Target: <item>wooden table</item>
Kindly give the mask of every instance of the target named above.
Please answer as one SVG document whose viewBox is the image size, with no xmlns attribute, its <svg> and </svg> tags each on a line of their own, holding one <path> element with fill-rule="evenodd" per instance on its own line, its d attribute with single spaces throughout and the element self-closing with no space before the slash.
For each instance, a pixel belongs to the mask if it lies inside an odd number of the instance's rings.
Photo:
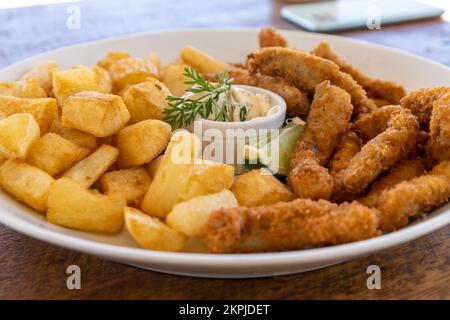
<svg viewBox="0 0 450 320">
<path fill-rule="evenodd" d="M 212 280 L 173 276 L 142 270 L 53 246 L 20 234 L 0 225 L 0 299 L 59 299 L 74 298 L 103 299 L 107 298 L 120 299 L 399 299 L 450 299 L 450 226 L 425 237 L 362 259 L 316 271 L 295 275 L 252 280 Z M 108 1 L 77 2 L 81 10 L 81 30 L 67 30 L 66 25 L 68 4 L 0 11 L 0 67 L 41 52 L 71 44 L 128 33 L 192 27 L 259 27 L 271 24 L 280 28 L 293 29 L 297 28 L 279 17 L 279 3 L 266 0 L 216 1 L 209 0 L 183 1 L 131 1 Z M 379 43 L 425 56 L 450 66 L 450 23 L 438 20 L 387 27 L 377 31 L 347 31 L 342 35 Z M 82 289 L 69 291 L 66 287 L 66 267 L 72 264 L 80 265 L 82 272 Z M 366 286 L 366 269 L 371 264 L 379 265 L 382 273 L 382 290 L 368 290 Z"/>
</svg>

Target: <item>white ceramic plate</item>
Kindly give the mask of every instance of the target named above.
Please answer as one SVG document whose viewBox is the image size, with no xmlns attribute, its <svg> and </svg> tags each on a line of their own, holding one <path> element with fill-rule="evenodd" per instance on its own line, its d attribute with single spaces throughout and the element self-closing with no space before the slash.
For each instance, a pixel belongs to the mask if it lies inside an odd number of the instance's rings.
<svg viewBox="0 0 450 320">
<path fill-rule="evenodd" d="M 233 278 L 246 277 L 257 277 L 295 273 L 320 268 L 366 255 L 421 237 L 450 223 L 450 203 L 436 210 L 426 218 L 418 221 L 401 230 L 376 238 L 343 245 L 307 250 L 273 253 L 222 255 L 191 253 L 170 253 L 146 250 L 138 248 L 126 232 L 112 236 L 65 229 L 46 222 L 45 218 L 20 204 L 4 193 L 0 193 L 0 222 L 24 234 L 64 247 L 151 270 L 191 276 Z M 124 50 L 138 56 L 145 56 L 151 51 L 157 51 L 166 63 L 173 61 L 183 46 L 190 44 L 226 61 L 239 62 L 245 59 L 246 54 L 257 48 L 257 30 L 193 30 L 145 34 L 83 44 L 54 51 L 31 58 L 0 71 L 0 81 L 17 79 L 37 61 L 43 59 L 53 59 L 58 61 L 62 67 L 69 67 L 74 64 L 92 65 L 107 52 L 113 50 Z M 328 40 L 336 51 L 353 64 L 369 75 L 396 81 L 405 85 L 408 90 L 443 85 L 450 85 L 450 69 L 446 67 L 422 58 L 383 47 L 349 39 L 326 35 L 292 31 L 283 32 L 293 47 L 311 50 L 320 40 Z"/>
</svg>

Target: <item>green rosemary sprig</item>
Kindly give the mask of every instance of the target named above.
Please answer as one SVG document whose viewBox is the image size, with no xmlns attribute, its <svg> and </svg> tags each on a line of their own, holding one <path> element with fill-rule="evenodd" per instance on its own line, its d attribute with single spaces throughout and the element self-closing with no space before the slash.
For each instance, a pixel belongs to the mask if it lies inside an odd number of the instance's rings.
<svg viewBox="0 0 450 320">
<path fill-rule="evenodd" d="M 164 115 L 163 120 L 170 124 L 175 129 L 185 127 L 193 123 L 198 117 L 203 118 L 207 118 L 211 116 L 216 121 L 231 121 L 230 113 L 237 107 L 241 109 L 239 115 L 241 121 L 245 121 L 247 117 L 247 108 L 235 102 L 232 96 L 231 90 L 232 80 L 226 71 L 218 77 L 217 84 L 212 83 L 203 78 L 194 68 L 185 68 L 184 75 L 190 79 L 184 83 L 193 85 L 185 91 L 195 94 L 191 96 L 176 97 L 172 96 L 166 97 L 170 105 L 163 111 Z M 219 102 L 219 96 L 224 95 L 220 104 Z"/>
</svg>

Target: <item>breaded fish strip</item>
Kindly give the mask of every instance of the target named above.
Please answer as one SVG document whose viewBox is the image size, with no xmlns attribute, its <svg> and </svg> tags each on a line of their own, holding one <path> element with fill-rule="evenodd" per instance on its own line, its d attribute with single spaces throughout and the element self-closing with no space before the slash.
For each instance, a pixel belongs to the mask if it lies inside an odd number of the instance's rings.
<svg viewBox="0 0 450 320">
<path fill-rule="evenodd" d="M 335 184 L 335 189 L 340 193 L 352 193 L 357 194 L 366 189 L 370 183 L 376 179 L 380 174 L 389 169 L 392 165 L 408 156 L 414 150 L 418 133 L 418 124 L 416 119 L 407 109 L 403 109 L 393 113 L 388 123 L 388 128 L 364 145 L 359 153 L 352 158 L 347 168 L 341 171 L 336 175 Z"/>
<path fill-rule="evenodd" d="M 444 95 L 450 92 L 450 87 L 437 87 L 433 88 L 426 88 L 417 90 L 410 93 L 408 95 L 401 99 L 400 103 L 402 107 L 407 108 L 411 110 L 413 114 L 417 116 L 420 125 L 423 130 L 428 131 L 432 110 L 433 103 Z"/>
<path fill-rule="evenodd" d="M 369 97 L 373 98 L 386 100 L 391 104 L 400 104 L 400 99 L 406 95 L 405 89 L 400 85 L 390 81 L 385 81 L 377 79 L 373 79 L 365 75 L 356 68 L 349 64 L 332 50 L 328 42 L 322 41 L 313 51 L 314 54 L 325 59 L 332 61 L 339 66 L 340 70 L 352 76 L 354 80 L 362 86 L 366 91 Z"/>
<path fill-rule="evenodd" d="M 332 84 L 341 88 L 348 92 L 351 96 L 351 101 L 355 109 L 354 111 L 355 115 L 371 112 L 377 108 L 373 102 L 367 97 L 366 93 L 360 85 L 349 75 L 339 70 L 339 67 L 333 62 L 299 50 L 287 48 L 272 47 L 262 49 L 249 55 L 247 59 L 247 65 L 252 73 L 258 72 L 272 76 L 278 76 L 283 78 L 290 82 L 302 91 L 311 95 L 314 94 L 316 85 L 328 79 Z"/>
<path fill-rule="evenodd" d="M 333 193 L 334 187 L 334 181 L 327 168 L 320 165 L 311 149 L 308 149 L 303 142 L 299 142 L 296 153 L 298 160 L 289 172 L 288 175 L 288 182 L 295 195 L 300 198 L 306 198 L 315 200 L 320 199 L 330 199 Z"/>
<path fill-rule="evenodd" d="M 443 95 L 440 99 L 435 101 L 433 105 L 430 123 L 430 139 L 427 145 L 427 154 L 432 161 L 439 162 L 450 159 L 450 90 L 447 94 Z"/>
<path fill-rule="evenodd" d="M 287 109 L 287 115 L 290 117 L 298 116 L 303 117 L 308 115 L 310 108 L 310 103 L 307 95 L 285 80 L 279 77 L 274 77 L 263 75 L 259 73 L 251 74 L 245 69 L 236 68 L 228 71 L 230 77 L 234 79 L 233 83 L 260 87 L 274 92 L 278 94 L 286 101 Z"/>
<path fill-rule="evenodd" d="M 379 235 L 378 228 L 379 224 L 377 211 L 363 206 L 356 202 L 338 205 L 324 200 L 314 201 L 307 199 L 297 199 L 290 202 L 280 202 L 276 204 L 250 208 L 244 207 L 229 209 L 221 209 L 212 214 L 204 230 L 203 242 L 212 252 L 221 253 L 265 251 L 292 250 L 318 246 L 333 245 L 367 239 Z"/>
<path fill-rule="evenodd" d="M 350 99 L 350 95 L 339 87 L 331 85 L 329 81 L 325 81 L 316 86 L 315 93 L 310 112 L 307 118 L 304 133 L 301 139 L 306 146 L 313 151 L 320 165 L 325 166 L 339 143 L 342 136 L 349 130 L 350 124 L 350 120 L 353 109 Z M 295 151 L 291 158 L 291 166 L 293 167 L 298 158 Z"/>
<path fill-rule="evenodd" d="M 298 197 L 316 199 L 329 199 L 333 192 L 333 180 L 326 167 L 324 167 L 332 155 L 341 138 L 348 130 L 350 126 L 350 120 L 353 109 L 350 99 L 350 95 L 339 87 L 331 85 L 329 81 L 325 81 L 316 86 L 316 92 L 311 106 L 311 110 L 307 119 L 304 133 L 291 157 L 290 168 L 288 175 L 288 181 L 293 191 Z"/>
<path fill-rule="evenodd" d="M 424 159 L 418 157 L 414 157 L 400 162 L 393 167 L 387 175 L 383 177 L 379 180 L 372 184 L 370 192 L 366 196 L 357 200 L 364 205 L 370 207 L 376 207 L 379 197 L 383 191 L 388 190 L 392 188 L 396 185 L 401 182 L 410 180 L 424 173 L 426 168 Z"/>
<path fill-rule="evenodd" d="M 398 184 L 392 189 L 384 191 L 379 197 L 377 207 L 380 212 L 380 225 L 383 232 L 390 232 L 396 230 L 408 224 L 410 219 L 415 218 L 444 203 L 450 198 L 450 161 L 445 161 L 434 167 L 430 173 L 415 178 Z"/>
<path fill-rule="evenodd" d="M 335 154 L 329 164 L 330 172 L 332 176 L 336 175 L 340 171 L 348 167 L 350 160 L 361 150 L 362 144 L 361 139 L 357 136 L 355 132 L 350 131 L 345 135 L 343 136 L 339 145 L 336 150 Z"/>
<path fill-rule="evenodd" d="M 402 107 L 393 105 L 389 105 L 381 108 L 369 114 L 363 116 L 356 120 L 352 126 L 352 130 L 357 133 L 360 138 L 365 142 L 370 140 L 382 132 L 387 128 L 387 124 L 393 113 L 402 109 Z"/>
<path fill-rule="evenodd" d="M 258 35 L 259 44 L 260 48 L 269 47 L 288 47 L 288 43 L 286 39 L 275 29 L 271 27 L 266 27 L 261 29 Z"/>
</svg>

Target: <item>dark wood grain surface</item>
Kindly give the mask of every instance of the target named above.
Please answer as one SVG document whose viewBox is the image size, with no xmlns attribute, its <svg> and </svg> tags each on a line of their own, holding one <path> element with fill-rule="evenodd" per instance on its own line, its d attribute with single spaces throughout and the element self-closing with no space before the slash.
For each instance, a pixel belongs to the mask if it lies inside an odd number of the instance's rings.
<svg viewBox="0 0 450 320">
<path fill-rule="evenodd" d="M 0 298 L 7 299 L 103 299 L 107 298 L 124 299 L 450 299 L 450 226 L 416 240 L 368 257 L 320 270 L 296 275 L 248 280 L 213 280 L 174 276 L 147 271 L 67 250 L 27 237 L 0 225 Z M 161 0 L 145 1 L 90 1 L 77 3 L 81 10 L 81 30 L 68 30 L 66 26 L 68 4 L 0 11 L 0 68 L 30 56 L 52 49 L 72 44 L 129 33 L 186 28 L 245 27 L 257 27 L 272 25 L 287 29 L 298 28 L 280 18 L 279 13 L 280 2 L 265 0 L 218 1 L 208 0 L 165 1 Z M 392 26 L 382 26 L 381 30 L 360 30 L 341 33 L 342 35 L 378 43 L 417 54 L 450 66 L 450 24 L 439 19 Z M 82 271 L 82 290 L 68 290 L 66 286 L 66 267 L 72 264 L 79 265 Z M 380 265 L 382 276 L 382 290 L 368 290 L 366 285 L 368 265 Z"/>
</svg>

